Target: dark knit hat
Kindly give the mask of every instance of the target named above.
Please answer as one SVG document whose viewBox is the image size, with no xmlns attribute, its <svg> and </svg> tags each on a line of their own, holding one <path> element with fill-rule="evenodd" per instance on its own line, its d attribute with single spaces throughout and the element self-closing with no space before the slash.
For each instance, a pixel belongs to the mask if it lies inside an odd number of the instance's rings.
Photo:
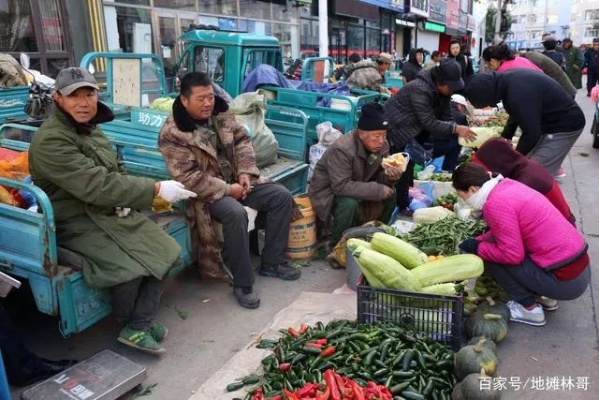
<svg viewBox="0 0 599 400">
<path fill-rule="evenodd" d="M 381 104 L 377 103 L 368 103 L 363 106 L 361 111 L 361 115 L 358 122 L 358 129 L 365 131 L 387 130 L 388 126 L 388 122 L 386 118 L 384 110 Z"/>
</svg>

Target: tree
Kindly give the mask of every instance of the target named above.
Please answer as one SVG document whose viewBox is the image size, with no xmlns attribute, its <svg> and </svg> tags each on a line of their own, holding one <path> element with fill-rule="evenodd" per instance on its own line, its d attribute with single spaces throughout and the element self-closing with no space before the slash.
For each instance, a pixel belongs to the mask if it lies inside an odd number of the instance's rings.
<svg viewBox="0 0 599 400">
<path fill-rule="evenodd" d="M 485 35 L 485 40 L 488 44 L 493 41 L 495 34 L 496 17 L 497 9 L 495 6 L 490 5 L 487 10 L 486 16 Z M 513 22 L 513 18 L 511 14 L 507 11 L 502 10 L 502 16 L 500 34 L 501 37 L 505 37 L 505 36 L 510 29 Z"/>
</svg>

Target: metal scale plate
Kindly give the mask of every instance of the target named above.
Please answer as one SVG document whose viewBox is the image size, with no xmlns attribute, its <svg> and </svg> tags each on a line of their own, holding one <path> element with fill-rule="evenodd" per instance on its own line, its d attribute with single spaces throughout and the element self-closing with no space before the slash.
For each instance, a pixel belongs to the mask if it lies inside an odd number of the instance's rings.
<svg viewBox="0 0 599 400">
<path fill-rule="evenodd" d="M 113 400 L 123 395 L 141 383 L 146 379 L 146 368 L 134 363 L 110 350 L 103 350 L 95 355 L 56 375 L 40 383 L 21 394 L 21 400 Z"/>
</svg>

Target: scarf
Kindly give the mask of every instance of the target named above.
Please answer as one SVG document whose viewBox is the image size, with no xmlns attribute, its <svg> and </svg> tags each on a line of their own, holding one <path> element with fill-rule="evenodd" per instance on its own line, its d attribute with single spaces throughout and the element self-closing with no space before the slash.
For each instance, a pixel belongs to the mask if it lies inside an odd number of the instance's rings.
<svg viewBox="0 0 599 400">
<path fill-rule="evenodd" d="M 497 184 L 503 179 L 503 175 L 498 175 L 497 177 L 489 179 L 488 181 L 484 183 L 482 187 L 478 188 L 480 189 L 466 200 L 466 202 L 471 208 L 475 210 L 480 211 L 485 203 L 490 193 Z"/>
</svg>

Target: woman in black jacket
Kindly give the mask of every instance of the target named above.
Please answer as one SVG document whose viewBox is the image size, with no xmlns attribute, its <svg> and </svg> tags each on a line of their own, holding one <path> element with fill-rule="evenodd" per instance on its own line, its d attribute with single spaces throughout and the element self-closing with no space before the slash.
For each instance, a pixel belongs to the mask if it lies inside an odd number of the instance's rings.
<svg viewBox="0 0 599 400">
<path fill-rule="evenodd" d="M 461 41 L 455 39 L 450 42 L 449 53 L 448 57 L 453 59 L 458 62 L 461 68 L 462 75 L 462 79 L 465 81 L 469 76 L 473 74 L 473 69 L 470 61 L 466 55 L 462 51 Z"/>
<path fill-rule="evenodd" d="M 409 60 L 403 65 L 402 72 L 402 76 L 404 85 L 411 81 L 415 79 L 418 73 L 423 69 L 422 64 L 424 57 L 424 50 L 420 48 L 412 48 L 409 53 Z"/>
</svg>

